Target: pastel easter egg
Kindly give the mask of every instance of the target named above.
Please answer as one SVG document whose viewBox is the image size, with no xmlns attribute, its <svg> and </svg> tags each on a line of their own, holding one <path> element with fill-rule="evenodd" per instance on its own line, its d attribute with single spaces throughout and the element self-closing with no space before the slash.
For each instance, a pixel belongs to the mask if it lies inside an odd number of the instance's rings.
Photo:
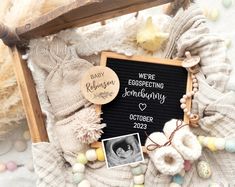
<svg viewBox="0 0 235 187">
<path fill-rule="evenodd" d="M 6 171 L 6 169 L 7 169 L 5 164 L 1 163 L 0 164 L 0 173 Z"/>
<path fill-rule="evenodd" d="M 215 138 L 210 137 L 208 141 L 207 146 L 208 147 L 210 151 L 214 152 L 217 151 L 215 144 Z"/>
<path fill-rule="evenodd" d="M 133 187 L 144 187 L 144 184 L 134 184 Z"/>
<path fill-rule="evenodd" d="M 91 186 L 88 180 L 85 179 L 83 180 L 79 183 L 77 187 L 91 187 Z"/>
<path fill-rule="evenodd" d="M 139 175 L 143 173 L 141 166 L 137 166 L 137 167 L 131 169 L 132 174 L 135 176 L 135 175 Z"/>
<path fill-rule="evenodd" d="M 213 21 L 217 21 L 219 18 L 220 14 L 218 9 L 217 8 L 213 8 L 213 10 L 212 8 L 209 15 L 209 19 Z"/>
<path fill-rule="evenodd" d="M 178 185 L 182 185 L 184 181 L 184 178 L 178 174 L 174 176 L 173 177 L 172 181 L 175 183 L 180 184 Z"/>
<path fill-rule="evenodd" d="M 209 139 L 209 137 L 205 137 L 202 142 L 202 144 L 203 146 L 207 146 Z"/>
<path fill-rule="evenodd" d="M 186 172 L 191 170 L 192 166 L 191 162 L 187 160 L 185 160 L 184 163 L 184 169 Z"/>
<path fill-rule="evenodd" d="M 102 148 L 98 148 L 97 150 L 96 148 L 97 160 L 100 161 L 105 161 L 105 157 L 104 152 Z"/>
<path fill-rule="evenodd" d="M 26 142 L 21 140 L 18 140 L 14 142 L 14 147 L 16 151 L 20 152 L 24 152 L 27 148 L 27 143 Z"/>
<path fill-rule="evenodd" d="M 26 141 L 30 140 L 31 136 L 29 131 L 27 130 L 23 133 L 23 137 Z"/>
<path fill-rule="evenodd" d="M 82 173 L 76 173 L 73 175 L 73 179 L 74 183 L 78 184 L 79 183 L 85 178 L 84 174 Z"/>
<path fill-rule="evenodd" d="M 199 161 L 197 165 L 197 172 L 199 176 L 200 177 L 204 179 L 207 179 L 211 177 L 212 173 L 210 166 L 207 162 L 203 161 Z"/>
<path fill-rule="evenodd" d="M 75 163 L 72 168 L 73 173 L 77 173 L 78 172 L 83 173 L 85 171 L 85 167 L 84 164 L 80 163 Z"/>
<path fill-rule="evenodd" d="M 222 0 L 222 3 L 225 8 L 227 8 L 231 7 L 232 3 L 232 0 Z"/>
<path fill-rule="evenodd" d="M 144 175 L 142 174 L 140 175 L 138 175 L 133 177 L 134 183 L 135 184 L 143 184 L 144 182 Z"/>
<path fill-rule="evenodd" d="M 145 173 L 147 169 L 147 165 L 146 164 L 142 164 L 141 166 L 143 173 Z"/>
<path fill-rule="evenodd" d="M 198 140 L 201 145 L 203 146 L 203 142 L 205 138 L 204 136 L 198 136 Z"/>
<path fill-rule="evenodd" d="M 15 171 L 17 168 L 17 164 L 13 161 L 9 161 L 6 165 L 7 170 L 11 171 Z"/>
<path fill-rule="evenodd" d="M 235 151 L 235 139 L 228 139 L 227 141 L 226 139 L 225 145 L 225 149 L 227 152 L 234 153 Z"/>
<path fill-rule="evenodd" d="M 216 138 L 215 141 L 215 145 L 216 149 L 220 150 L 224 150 L 225 148 L 225 139 L 223 138 Z"/>
<path fill-rule="evenodd" d="M 90 149 L 86 151 L 86 157 L 88 161 L 93 161 L 97 160 L 97 156 L 96 151 L 95 149 Z"/>
<path fill-rule="evenodd" d="M 87 159 L 85 155 L 86 154 L 80 153 L 79 153 L 77 157 L 77 159 L 78 163 L 85 164 L 89 161 Z"/>
</svg>

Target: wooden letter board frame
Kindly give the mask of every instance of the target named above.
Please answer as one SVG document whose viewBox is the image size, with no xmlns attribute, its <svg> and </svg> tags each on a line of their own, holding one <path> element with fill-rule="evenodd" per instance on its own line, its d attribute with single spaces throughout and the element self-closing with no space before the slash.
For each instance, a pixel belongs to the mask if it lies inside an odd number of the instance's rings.
<svg viewBox="0 0 235 187">
<path fill-rule="evenodd" d="M 111 52 L 102 52 L 100 63 L 101 66 L 106 66 L 108 57 L 109 58 L 113 58 L 116 59 L 132 61 L 150 63 L 159 64 L 171 66 L 175 66 L 182 67 L 182 61 L 169 59 L 165 59 L 152 57 L 146 56 L 126 56 L 124 55 Z M 187 78 L 187 83 L 185 93 L 191 92 L 192 90 L 192 82 L 191 75 L 189 72 Z M 191 98 L 189 98 L 188 100 L 187 98 L 186 105 L 187 109 L 190 110 L 191 106 Z M 189 124 L 190 121 L 189 118 L 185 112 L 184 115 L 183 121 L 188 124 Z M 92 147 L 96 148 L 98 147 L 102 147 L 101 142 L 96 142 L 92 144 Z M 96 105 L 96 109 L 98 113 L 100 113 L 102 112 L 101 105 Z M 144 148 L 143 146 L 143 151 L 146 152 L 145 146 Z"/>
</svg>

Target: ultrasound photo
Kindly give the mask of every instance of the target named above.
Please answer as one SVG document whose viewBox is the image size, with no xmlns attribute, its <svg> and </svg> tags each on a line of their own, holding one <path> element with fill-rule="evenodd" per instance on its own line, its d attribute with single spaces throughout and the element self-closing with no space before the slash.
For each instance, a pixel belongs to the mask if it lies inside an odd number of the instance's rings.
<svg viewBox="0 0 235 187">
<path fill-rule="evenodd" d="M 140 141 L 139 135 L 140 134 L 136 133 L 135 134 L 131 134 L 123 136 L 120 136 L 112 138 L 102 140 L 102 142 L 105 152 L 107 167 L 109 168 L 126 165 L 132 163 L 144 161 L 144 159 Z"/>
</svg>

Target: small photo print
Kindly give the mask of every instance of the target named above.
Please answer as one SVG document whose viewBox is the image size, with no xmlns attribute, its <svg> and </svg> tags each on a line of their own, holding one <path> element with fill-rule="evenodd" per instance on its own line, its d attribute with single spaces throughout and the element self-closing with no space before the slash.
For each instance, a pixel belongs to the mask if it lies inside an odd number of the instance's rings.
<svg viewBox="0 0 235 187">
<path fill-rule="evenodd" d="M 133 133 L 135 134 L 130 134 L 102 140 L 102 144 L 104 149 L 106 160 L 107 167 L 110 168 L 126 165 L 131 164 L 136 162 L 140 162 L 144 161 L 143 152 L 141 146 L 139 135 L 138 133 Z"/>
</svg>

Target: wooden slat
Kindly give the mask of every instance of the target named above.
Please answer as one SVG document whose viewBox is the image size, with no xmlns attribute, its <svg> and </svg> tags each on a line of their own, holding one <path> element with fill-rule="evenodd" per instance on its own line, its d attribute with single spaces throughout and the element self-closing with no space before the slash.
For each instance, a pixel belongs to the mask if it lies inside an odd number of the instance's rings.
<svg viewBox="0 0 235 187">
<path fill-rule="evenodd" d="M 77 0 L 77 1 L 65 6 L 57 8 L 53 11 L 46 14 L 31 22 L 17 28 L 16 27 L 16 32 L 20 39 L 26 39 L 26 40 L 42 36 L 45 36 L 59 32 L 61 30 L 73 27 L 78 27 L 101 21 L 130 13 L 167 3 L 173 0 Z"/>
<path fill-rule="evenodd" d="M 21 55 L 15 45 L 13 48 L 12 46 L 13 58 L 13 63 L 14 69 L 21 95 L 28 123 L 29 129 L 31 134 L 32 142 L 36 143 L 37 142 L 47 142 L 48 140 L 47 132 L 45 127 L 43 114 L 42 113 L 37 95 L 33 79 L 30 71 L 27 66 L 27 64 L 21 57 Z"/>
</svg>

